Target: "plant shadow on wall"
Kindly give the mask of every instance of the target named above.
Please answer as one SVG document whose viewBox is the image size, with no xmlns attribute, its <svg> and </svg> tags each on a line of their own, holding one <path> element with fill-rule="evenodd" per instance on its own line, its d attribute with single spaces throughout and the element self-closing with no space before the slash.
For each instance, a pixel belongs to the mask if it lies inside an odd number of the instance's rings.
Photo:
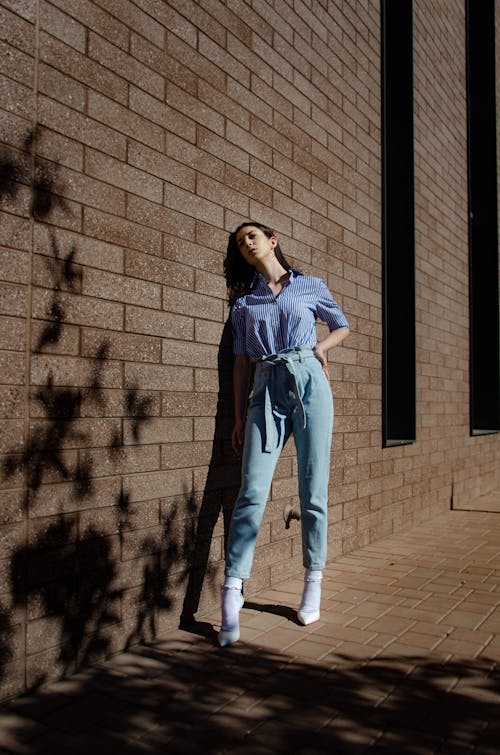
<svg viewBox="0 0 500 755">
<path fill-rule="evenodd" d="M 48 368 L 44 382 L 33 389 L 30 399 L 30 430 L 22 451 L 7 453 L 1 475 L 9 486 L 22 489 L 22 504 L 29 523 L 29 544 L 16 549 L 10 563 L 11 608 L 0 603 L 0 683 L 6 665 L 14 662 L 12 609 L 24 609 L 28 621 L 41 620 L 41 636 L 30 641 L 27 654 L 47 650 L 47 657 L 29 677 L 30 688 L 44 682 L 49 675 L 62 675 L 129 644 L 156 638 L 159 612 L 169 610 L 174 604 L 174 596 L 188 583 L 189 605 L 194 605 L 206 571 L 210 573 L 205 535 L 213 528 L 217 511 L 204 495 L 197 527 L 192 524 L 198 508 L 193 492 L 188 491 L 171 506 L 156 537 L 144 534 L 138 545 L 136 571 L 125 589 L 120 568 L 124 540 L 134 525 L 135 508 L 121 472 L 125 471 L 128 451 L 123 438 L 122 417 L 130 421 L 132 444 L 140 444 L 143 427 L 151 421 L 154 398 L 133 384 L 124 388 L 122 414 L 116 419 L 106 442 L 93 440 L 93 432 L 82 418 L 109 416 L 105 374 L 113 357 L 112 337 L 103 337 L 88 364 L 88 372 L 79 388 L 65 385 L 65 379 Z M 0 200 L 17 201 L 21 184 L 30 185 L 29 215 L 38 223 L 49 221 L 55 209 L 70 212 L 61 195 L 64 191 L 56 161 L 40 163 L 36 155 L 37 142 L 44 136 L 37 128 L 29 133 L 19 151 L 0 151 Z M 33 351 L 34 358 L 51 360 L 50 353 L 58 353 L 67 320 L 67 298 L 81 294 L 83 269 L 77 264 L 77 246 L 62 250 L 51 228 L 45 258 L 49 279 L 47 304 Z M 110 485 L 103 487 L 96 464 L 97 455 L 109 459 Z M 104 505 L 108 515 L 105 528 L 98 526 Z M 216 437 L 213 458 L 219 460 L 220 435 Z"/>
</svg>

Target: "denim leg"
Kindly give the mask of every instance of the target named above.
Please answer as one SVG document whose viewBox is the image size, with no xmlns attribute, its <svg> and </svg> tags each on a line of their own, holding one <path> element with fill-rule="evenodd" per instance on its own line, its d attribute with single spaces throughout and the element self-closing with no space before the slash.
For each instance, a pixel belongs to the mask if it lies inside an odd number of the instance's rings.
<svg viewBox="0 0 500 755">
<path fill-rule="evenodd" d="M 263 402 L 259 401 L 255 404 L 250 406 L 247 418 L 242 464 L 242 478 L 241 487 L 233 511 L 227 545 L 225 575 L 247 579 L 250 575 L 256 541 L 266 504 L 275 468 L 284 444 L 290 433 L 286 431 L 286 420 L 283 419 L 285 432 L 280 433 L 279 439 L 270 452 L 264 452 L 265 436 L 265 411 Z"/>
<path fill-rule="evenodd" d="M 308 360 L 308 367 L 311 372 L 310 381 L 305 388 L 302 398 L 306 420 L 306 426 L 300 421 L 300 417 L 295 412 L 293 430 L 298 462 L 299 493 L 301 510 L 303 564 L 305 568 L 322 570 L 326 563 L 327 542 L 328 486 L 329 480 L 331 443 L 333 424 L 333 399 L 330 387 L 318 360 Z"/>
</svg>

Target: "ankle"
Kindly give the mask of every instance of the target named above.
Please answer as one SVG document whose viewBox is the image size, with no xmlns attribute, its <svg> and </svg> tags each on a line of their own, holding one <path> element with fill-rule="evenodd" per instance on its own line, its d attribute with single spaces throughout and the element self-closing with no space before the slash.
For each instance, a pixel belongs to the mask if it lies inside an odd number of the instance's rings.
<svg viewBox="0 0 500 755">
<path fill-rule="evenodd" d="M 322 581 L 323 575 L 322 570 L 315 570 L 306 568 L 305 571 L 304 578 L 305 582 L 313 582 Z"/>
<path fill-rule="evenodd" d="M 223 585 L 223 589 L 238 589 L 241 593 L 242 589 L 243 580 L 240 578 L 229 576 L 225 576 Z"/>
</svg>

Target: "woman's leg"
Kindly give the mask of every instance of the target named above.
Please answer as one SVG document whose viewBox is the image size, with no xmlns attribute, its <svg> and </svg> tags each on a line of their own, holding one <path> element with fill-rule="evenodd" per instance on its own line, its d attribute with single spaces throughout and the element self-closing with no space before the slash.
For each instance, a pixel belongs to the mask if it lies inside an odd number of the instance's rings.
<svg viewBox="0 0 500 755">
<path fill-rule="evenodd" d="M 247 419 L 242 464 L 242 477 L 241 487 L 233 510 L 226 551 L 226 576 L 245 579 L 250 576 L 256 541 L 266 504 L 275 468 L 288 433 L 284 431 L 279 433 L 277 441 L 270 452 L 265 452 L 265 426 L 264 407 L 259 404 L 250 407 Z"/>
<path fill-rule="evenodd" d="M 298 615 L 299 620 L 306 625 L 319 618 L 322 570 L 326 562 L 327 540 L 328 487 L 329 478 L 331 441 L 333 425 L 333 400 L 330 387 L 318 363 L 313 363 L 311 380 L 302 398 L 306 422 L 304 427 L 299 417 L 295 417 L 294 426 L 294 435 L 298 461 L 299 491 L 301 506 L 303 564 L 306 569 L 303 595 Z"/>
<path fill-rule="evenodd" d="M 242 581 L 250 576 L 256 542 L 276 464 L 287 436 L 285 418 L 281 419 L 282 429 L 270 453 L 265 451 L 265 426 L 264 407 L 258 403 L 250 407 L 247 419 L 242 466 L 242 484 L 233 511 L 226 552 L 225 582 L 222 591 L 222 621 L 218 639 L 221 646 L 229 645 L 239 640 L 239 612 L 243 604 L 242 590 Z"/>
</svg>

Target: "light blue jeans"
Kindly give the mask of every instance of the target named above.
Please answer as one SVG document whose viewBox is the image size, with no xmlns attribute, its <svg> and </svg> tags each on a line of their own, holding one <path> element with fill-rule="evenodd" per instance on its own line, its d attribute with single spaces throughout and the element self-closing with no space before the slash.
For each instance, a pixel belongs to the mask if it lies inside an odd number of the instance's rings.
<svg viewBox="0 0 500 755">
<path fill-rule="evenodd" d="M 288 438 L 293 433 L 297 453 L 299 492 L 301 510 L 303 566 L 310 569 L 323 569 L 326 561 L 328 488 L 333 417 L 333 399 L 329 383 L 318 360 L 309 346 L 297 346 L 259 360 L 256 365 L 253 391 L 248 410 L 243 453 L 241 487 L 233 511 L 227 546 L 225 575 L 245 579 L 250 576 L 256 541 L 277 461 Z"/>
</svg>

